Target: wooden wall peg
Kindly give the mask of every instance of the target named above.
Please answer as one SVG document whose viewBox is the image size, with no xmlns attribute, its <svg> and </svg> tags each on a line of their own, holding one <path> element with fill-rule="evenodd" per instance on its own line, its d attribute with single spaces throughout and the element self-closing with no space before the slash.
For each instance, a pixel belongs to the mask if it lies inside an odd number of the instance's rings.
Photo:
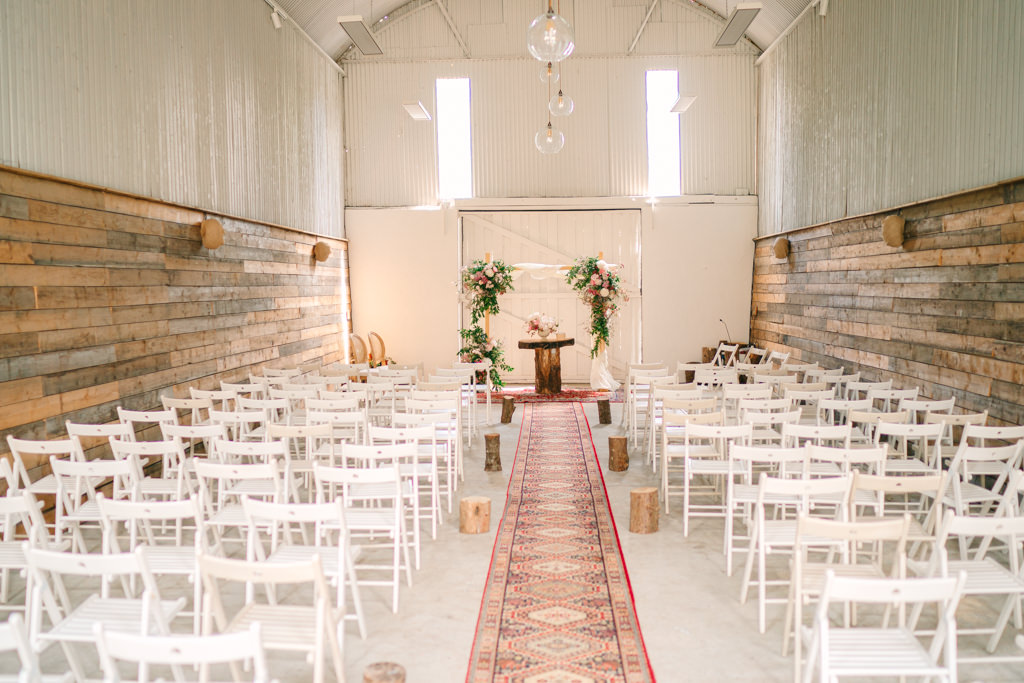
<svg viewBox="0 0 1024 683">
<path fill-rule="evenodd" d="M 203 221 L 200 226 L 200 234 L 203 247 L 210 250 L 215 250 L 224 244 L 224 231 L 221 223 L 216 218 L 210 218 Z"/>
<path fill-rule="evenodd" d="M 484 435 L 485 441 L 485 463 L 484 470 L 488 472 L 501 471 L 502 469 L 500 457 L 500 434 L 496 433 L 489 433 Z"/>
<path fill-rule="evenodd" d="M 629 465 L 629 457 L 626 436 L 609 436 L 608 442 L 609 444 L 608 469 L 611 471 L 619 472 L 627 470 Z"/>
<path fill-rule="evenodd" d="M 506 424 L 510 424 L 515 408 L 514 398 L 510 396 L 504 396 L 502 403 L 501 423 Z"/>
<path fill-rule="evenodd" d="M 490 519 L 490 499 L 482 496 L 470 496 L 460 499 L 459 511 L 460 513 L 459 532 L 467 534 L 489 533 Z"/>
<path fill-rule="evenodd" d="M 630 532 L 644 534 L 657 532 L 659 524 L 659 512 L 658 487 L 643 487 L 630 490 L 630 519 L 629 528 Z"/>
</svg>

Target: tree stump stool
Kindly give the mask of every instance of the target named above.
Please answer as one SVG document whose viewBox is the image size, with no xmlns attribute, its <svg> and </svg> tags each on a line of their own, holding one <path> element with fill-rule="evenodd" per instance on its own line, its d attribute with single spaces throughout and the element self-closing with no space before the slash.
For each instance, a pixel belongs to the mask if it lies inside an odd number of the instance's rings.
<svg viewBox="0 0 1024 683">
<path fill-rule="evenodd" d="M 610 399 L 599 399 L 597 402 L 599 418 L 599 424 L 611 424 L 611 420 Z"/>
<path fill-rule="evenodd" d="M 501 417 L 501 423 L 506 424 L 510 424 L 515 408 L 514 398 L 510 396 L 503 397 Z"/>
<path fill-rule="evenodd" d="M 658 487 L 643 487 L 630 490 L 630 519 L 629 528 L 630 532 L 644 534 L 657 532 L 659 524 L 659 512 Z"/>
<path fill-rule="evenodd" d="M 460 499 L 459 509 L 460 513 L 460 533 L 472 534 L 485 533 L 489 532 L 490 518 L 490 499 L 482 496 L 470 496 Z"/>
<path fill-rule="evenodd" d="M 484 471 L 490 472 L 502 470 L 500 455 L 500 434 L 496 433 L 484 434 L 485 442 L 485 462 Z"/>
<path fill-rule="evenodd" d="M 388 662 L 378 662 L 365 667 L 363 675 L 363 683 L 405 683 L 406 679 L 406 673 L 404 667 L 396 663 Z"/>
<path fill-rule="evenodd" d="M 626 436 L 609 436 L 608 440 L 609 444 L 608 467 L 609 471 L 619 472 L 627 470 L 629 465 L 629 457 Z"/>
</svg>

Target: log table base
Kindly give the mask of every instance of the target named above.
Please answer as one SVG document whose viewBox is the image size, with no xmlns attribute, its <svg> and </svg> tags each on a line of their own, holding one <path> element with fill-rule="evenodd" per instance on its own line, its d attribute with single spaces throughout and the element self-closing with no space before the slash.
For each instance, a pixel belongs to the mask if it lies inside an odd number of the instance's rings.
<svg viewBox="0 0 1024 683">
<path fill-rule="evenodd" d="M 629 466 L 629 457 L 626 436 L 608 436 L 609 447 L 608 466 L 609 471 L 619 472 L 627 470 Z"/>
<path fill-rule="evenodd" d="M 460 499 L 460 533 L 470 534 L 489 533 L 491 502 L 489 498 L 481 496 L 470 496 Z"/>
<path fill-rule="evenodd" d="M 500 434 L 496 433 L 489 433 L 484 435 L 485 439 L 485 463 L 484 470 L 488 472 L 498 471 L 502 470 L 500 455 Z"/>
<path fill-rule="evenodd" d="M 364 670 L 363 679 L 363 683 L 405 683 L 406 679 L 406 673 L 404 667 L 396 663 L 388 662 L 379 662 L 367 666 Z"/>
<path fill-rule="evenodd" d="M 630 517 L 629 528 L 630 532 L 643 534 L 657 532 L 659 527 L 659 512 L 658 487 L 643 487 L 630 490 Z"/>
<path fill-rule="evenodd" d="M 526 339 L 518 341 L 518 349 L 532 349 L 535 354 L 535 389 L 538 394 L 555 394 L 561 392 L 561 380 L 560 347 L 574 345 L 574 338 L 557 339 L 557 338 Z"/>
</svg>

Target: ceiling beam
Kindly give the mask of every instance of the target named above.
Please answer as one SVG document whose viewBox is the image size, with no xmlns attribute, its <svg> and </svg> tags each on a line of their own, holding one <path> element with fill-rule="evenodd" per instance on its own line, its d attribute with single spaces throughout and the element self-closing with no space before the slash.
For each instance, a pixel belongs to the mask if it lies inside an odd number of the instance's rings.
<svg viewBox="0 0 1024 683">
<path fill-rule="evenodd" d="M 774 50 L 779 43 L 787 36 L 810 10 L 818 4 L 819 0 L 811 0 L 797 16 L 793 20 L 776 38 L 771 44 L 767 46 L 760 56 L 754 62 L 755 66 L 759 66 L 766 58 L 770 52 Z"/>
<path fill-rule="evenodd" d="M 439 9 L 466 57 L 470 58 L 470 52 L 468 47 L 453 21 L 447 9 L 441 0 L 435 0 L 435 4 Z"/>
<path fill-rule="evenodd" d="M 627 51 L 627 54 L 632 54 L 647 25 L 658 2 L 658 0 L 652 0 L 652 1 L 642 22 L 636 35 Z"/>
</svg>

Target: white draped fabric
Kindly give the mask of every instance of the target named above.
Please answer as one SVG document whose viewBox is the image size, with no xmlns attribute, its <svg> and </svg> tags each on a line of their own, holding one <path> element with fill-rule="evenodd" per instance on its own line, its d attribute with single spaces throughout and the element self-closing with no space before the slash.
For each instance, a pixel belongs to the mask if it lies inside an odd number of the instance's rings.
<svg viewBox="0 0 1024 683">
<path fill-rule="evenodd" d="M 615 390 L 621 385 L 613 377 L 610 370 L 608 352 L 607 348 L 602 348 L 592 362 L 590 382 L 593 390 Z M 532 263 L 513 264 L 512 279 L 516 280 L 525 275 L 538 280 L 557 278 L 566 279 L 569 266 Z M 621 266 L 617 264 L 609 264 L 601 260 L 597 263 L 613 272 L 618 270 Z"/>
</svg>

